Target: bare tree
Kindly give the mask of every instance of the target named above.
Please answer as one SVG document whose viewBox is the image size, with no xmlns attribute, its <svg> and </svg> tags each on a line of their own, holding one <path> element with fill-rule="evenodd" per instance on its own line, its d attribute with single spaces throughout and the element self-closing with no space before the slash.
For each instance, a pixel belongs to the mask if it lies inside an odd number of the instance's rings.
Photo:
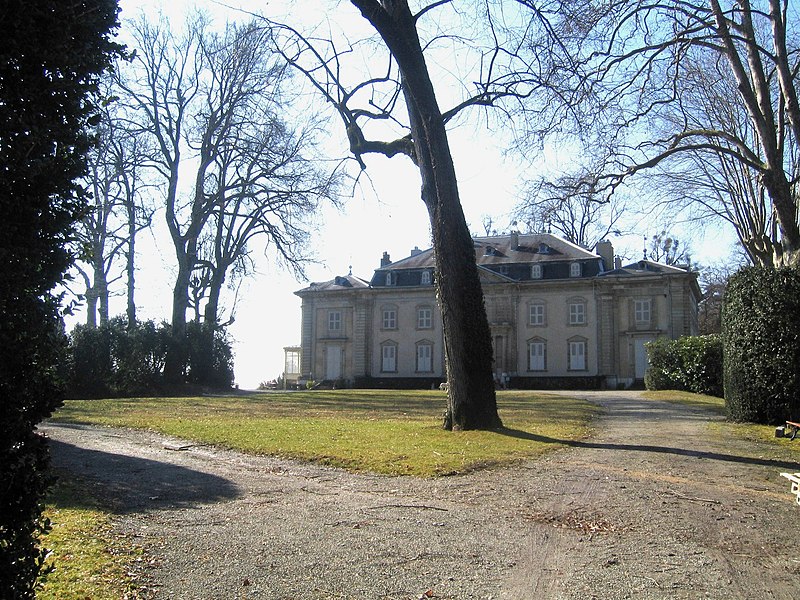
<svg viewBox="0 0 800 600">
<path fill-rule="evenodd" d="M 305 217 L 315 209 L 318 201 L 335 193 L 335 176 L 310 165 L 315 141 L 312 117 L 305 120 L 311 125 L 293 131 L 281 118 L 281 111 L 286 112 L 285 69 L 268 51 L 270 31 L 260 26 L 229 24 L 222 35 L 211 34 L 207 20 L 198 14 L 188 20 L 182 37 L 174 35 L 165 19 L 153 24 L 141 19 L 132 28 L 137 47 L 137 60 L 120 84 L 138 108 L 140 126 L 151 134 L 157 150 L 152 159 L 163 182 L 165 215 L 175 251 L 178 270 L 173 290 L 172 331 L 175 342 L 168 355 L 165 376 L 169 381 L 180 382 L 185 361 L 182 342 L 186 333 L 187 311 L 192 304 L 199 317 L 201 301 L 205 301 L 204 320 L 212 330 L 218 326 L 219 295 L 229 267 L 242 263 L 259 236 L 278 249 L 279 257 L 299 270 L 304 260 Z M 207 248 L 201 256 L 201 240 L 205 240 Z"/>
<path fill-rule="evenodd" d="M 575 174 L 567 174 L 551 179 L 544 177 L 530 183 L 522 201 L 516 208 L 515 213 L 518 220 L 527 224 L 532 231 L 547 232 L 554 230 L 570 242 L 586 248 L 592 248 L 600 241 L 613 234 L 618 236 L 621 232 L 617 226 L 626 208 L 616 195 L 608 200 L 598 191 L 596 174 L 585 170 Z"/>
<path fill-rule="evenodd" d="M 769 197 L 756 171 L 727 153 L 714 148 L 699 148 L 678 153 L 652 168 L 640 171 L 636 178 L 640 191 L 645 187 L 648 211 L 664 209 L 670 216 L 668 220 L 690 222 L 701 228 L 713 223 L 731 226 L 752 264 L 773 265 L 776 256 L 781 255 L 781 240 Z M 749 145 L 758 146 L 750 120 L 738 94 L 735 81 L 719 62 L 699 55 L 694 62 L 685 62 L 680 106 L 662 106 L 659 119 L 653 121 L 653 131 L 665 138 L 682 126 L 686 115 L 693 115 L 696 125 L 712 123 L 717 130 L 733 132 L 738 139 L 747 140 Z M 787 157 L 796 156 L 796 149 L 787 147 Z"/>
<path fill-rule="evenodd" d="M 617 167 L 607 178 L 611 189 L 632 175 L 690 154 L 717 162 L 717 170 L 734 176 L 733 186 L 744 186 L 735 192 L 741 202 L 731 212 L 752 206 L 754 219 L 764 221 L 760 213 L 762 200 L 769 199 L 768 218 L 774 218 L 779 241 L 776 245 L 764 223 L 752 224 L 764 232 L 744 241 L 752 246 L 755 258 L 769 251 L 774 254 L 770 264 L 796 263 L 800 258 L 800 230 L 798 226 L 797 143 L 800 138 L 800 108 L 796 84 L 800 58 L 793 34 L 798 10 L 787 0 L 739 1 L 628 0 L 588 11 L 556 2 L 551 15 L 556 33 L 570 32 L 570 44 L 553 47 L 558 50 L 553 60 L 564 65 L 566 55 L 577 68 L 562 83 L 573 92 L 566 103 L 561 101 L 562 115 L 580 117 L 584 125 L 589 121 L 612 151 Z M 697 88 L 698 76 L 707 77 L 706 90 L 720 82 L 732 93 L 724 104 L 709 104 L 710 96 Z M 523 1 L 535 18 L 540 18 L 542 7 Z M 733 197 L 717 186 L 722 202 Z M 729 116 L 721 113 L 734 102 L 734 109 Z"/>
<path fill-rule="evenodd" d="M 531 70 L 517 52 L 525 37 L 504 27 L 507 16 L 501 3 L 470 3 L 462 6 L 454 2 L 430 2 L 414 14 L 404 0 L 351 0 L 380 39 L 346 40 L 338 46 L 332 34 L 305 36 L 287 26 L 282 50 L 291 63 L 304 72 L 319 92 L 334 106 L 346 130 L 350 150 L 362 169 L 367 167 L 366 155 L 406 156 L 418 167 L 421 179 L 421 196 L 428 212 L 435 257 L 437 294 L 442 314 L 448 387 L 448 404 L 444 425 L 447 429 L 491 428 L 500 426 L 492 377 L 492 344 L 475 259 L 475 250 L 461 206 L 457 181 L 446 126 L 469 107 L 495 105 L 503 99 L 527 97 L 542 82 L 531 75 Z M 369 61 L 356 58 L 357 69 L 348 68 L 347 60 L 364 47 L 369 51 Z M 363 76 L 363 69 L 376 65 L 376 56 L 384 59 L 376 71 Z M 461 65 L 477 65 L 473 72 L 459 72 Z M 440 98 L 453 105 L 443 110 Z M 455 82 L 446 77 L 456 72 Z M 349 85 L 355 71 L 359 76 Z"/>
<path fill-rule="evenodd" d="M 92 192 L 93 201 L 89 211 L 76 227 L 76 241 L 79 260 L 75 266 L 84 282 L 87 307 L 87 325 L 92 326 L 103 325 L 108 322 L 110 285 L 126 276 L 128 322 L 132 325 L 136 321 L 135 294 L 135 245 L 137 234 L 151 224 L 153 209 L 145 205 L 141 191 L 143 186 L 142 171 L 146 154 L 143 150 L 141 138 L 127 128 L 123 114 L 124 110 L 116 101 L 109 86 L 105 93 L 107 100 L 99 114 L 100 120 L 96 130 L 96 143 L 88 155 L 88 184 Z"/>
<path fill-rule="evenodd" d="M 291 129 L 279 113 L 290 100 L 285 88 L 287 75 L 283 61 L 265 60 L 264 49 L 269 47 L 270 32 L 251 23 L 245 26 L 229 28 L 225 35 L 202 41 L 213 91 L 220 106 L 229 106 L 234 115 L 226 129 L 223 143 L 216 144 L 212 161 L 205 174 L 204 192 L 213 202 L 207 225 L 208 249 L 206 259 L 199 267 L 208 269 L 208 292 L 204 313 L 205 323 L 218 324 L 220 295 L 229 272 L 236 278 L 246 275 L 251 264 L 250 254 L 257 239 L 273 249 L 279 260 L 298 275 L 303 276 L 308 223 L 320 200 L 335 200 L 340 180 L 338 169 L 322 170 L 320 161 L 309 158 L 322 153 L 316 148 L 321 122 L 317 117 L 305 115 L 301 124 Z M 228 89 L 237 87 L 238 97 L 227 98 Z"/>
</svg>

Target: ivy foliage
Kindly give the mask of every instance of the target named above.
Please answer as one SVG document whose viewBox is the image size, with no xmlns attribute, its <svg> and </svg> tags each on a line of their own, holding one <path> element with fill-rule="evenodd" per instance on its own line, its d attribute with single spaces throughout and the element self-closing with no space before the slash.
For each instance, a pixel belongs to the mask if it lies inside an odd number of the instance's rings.
<svg viewBox="0 0 800 600">
<path fill-rule="evenodd" d="M 645 387 L 652 390 L 662 390 L 666 389 L 681 390 L 721 397 L 723 396 L 723 369 L 722 340 L 720 336 L 712 334 L 703 336 L 685 336 L 675 340 L 660 338 L 646 345 L 649 359 L 649 367 L 645 376 Z"/>
<path fill-rule="evenodd" d="M 0 259 L 4 275 L 0 280 L 0 598 L 32 598 L 45 553 L 37 539 L 48 523 L 42 517 L 42 501 L 48 485 L 46 443 L 34 430 L 61 402 L 62 390 L 58 375 L 66 343 L 60 316 L 60 301 L 50 293 L 62 281 L 71 258 L 66 248 L 75 221 L 87 210 L 86 194 L 76 183 L 86 170 L 85 155 L 92 141 L 87 132 L 94 118 L 97 79 L 120 49 L 110 38 L 118 23 L 116 0 L 36 0 L 6 0 L 2 6 L 3 34 L 0 39 Z"/>
<path fill-rule="evenodd" d="M 725 358 L 724 367 L 724 383 L 726 404 L 730 418 L 739 421 L 773 424 L 800 419 L 800 266 L 772 269 L 761 267 L 746 267 L 731 277 L 726 293 L 722 316 L 722 332 Z"/>
</svg>

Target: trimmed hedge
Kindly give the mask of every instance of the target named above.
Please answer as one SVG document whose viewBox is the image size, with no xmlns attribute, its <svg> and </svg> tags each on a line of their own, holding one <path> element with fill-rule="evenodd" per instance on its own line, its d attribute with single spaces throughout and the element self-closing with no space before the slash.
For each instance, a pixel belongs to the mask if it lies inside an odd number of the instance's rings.
<svg viewBox="0 0 800 600">
<path fill-rule="evenodd" d="M 770 424 L 780 423 L 788 419 L 797 420 L 800 416 L 800 267 L 787 267 L 775 270 L 762 267 L 746 267 L 730 278 L 723 307 L 724 381 L 725 395 L 729 416 L 734 420 Z"/>
<path fill-rule="evenodd" d="M 687 391 L 719 397 L 723 397 L 723 349 L 721 336 L 714 334 L 702 336 L 685 336 L 675 340 L 660 338 L 646 345 L 649 359 L 649 367 L 645 375 L 645 385 L 647 389 L 654 390 L 670 389 Z"/>
</svg>

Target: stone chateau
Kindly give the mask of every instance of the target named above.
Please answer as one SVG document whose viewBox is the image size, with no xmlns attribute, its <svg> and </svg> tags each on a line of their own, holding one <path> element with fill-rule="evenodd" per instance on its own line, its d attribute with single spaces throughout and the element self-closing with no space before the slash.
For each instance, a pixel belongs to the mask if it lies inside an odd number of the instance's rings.
<svg viewBox="0 0 800 600">
<path fill-rule="evenodd" d="M 646 343 L 660 337 L 676 338 L 698 333 L 697 306 L 701 296 L 696 274 L 677 267 L 644 260 L 622 265 L 609 241 L 601 241 L 592 252 L 550 234 L 512 234 L 472 238 L 493 339 L 495 377 L 499 383 L 519 388 L 613 388 L 630 386 L 643 378 L 647 365 Z M 302 302 L 301 344 L 299 348 L 299 381 L 328 381 L 342 386 L 429 388 L 445 380 L 442 323 L 435 296 L 433 250 L 413 249 L 409 257 L 393 262 L 385 252 L 370 281 L 349 274 L 296 291 Z"/>
</svg>

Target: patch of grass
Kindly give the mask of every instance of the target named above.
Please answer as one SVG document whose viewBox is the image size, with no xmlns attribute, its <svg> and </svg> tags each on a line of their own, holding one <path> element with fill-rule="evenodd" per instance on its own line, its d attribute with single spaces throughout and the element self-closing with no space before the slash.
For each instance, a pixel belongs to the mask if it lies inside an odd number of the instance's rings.
<svg viewBox="0 0 800 600">
<path fill-rule="evenodd" d="M 51 490 L 46 502 L 45 515 L 51 520 L 52 530 L 43 537 L 42 544 L 51 551 L 45 566 L 53 568 L 41 578 L 36 597 L 41 600 L 66 600 L 89 598 L 93 600 L 116 600 L 135 597 L 135 586 L 130 575 L 129 565 L 141 554 L 141 549 L 126 543 L 115 536 L 109 514 L 85 491 L 87 487 L 79 482 L 67 481 L 62 476 Z"/>
<path fill-rule="evenodd" d="M 789 438 L 775 438 L 775 426 L 749 423 L 722 422 L 724 423 L 714 424 L 719 434 L 726 436 L 734 435 L 740 438 L 759 443 L 766 443 L 780 448 L 782 454 L 793 460 L 800 462 L 800 438 L 793 440 Z"/>
<path fill-rule="evenodd" d="M 699 408 L 707 409 L 721 415 L 726 415 L 725 402 L 723 398 L 683 391 L 669 390 L 649 390 L 642 393 L 643 397 L 648 399 L 679 403 Z"/>
<path fill-rule="evenodd" d="M 201 443 L 207 443 L 251 453 L 288 457 L 344 467 L 353 470 L 395 475 L 405 474 L 424 477 L 465 472 L 481 466 L 507 463 L 537 456 L 561 446 L 563 442 L 586 437 L 591 417 L 600 409 L 582 400 L 531 392 L 498 391 L 498 407 L 506 429 L 495 431 L 446 432 L 440 426 L 446 399 L 439 391 L 317 390 L 312 391 L 211 397 L 68 401 L 53 419 L 68 422 L 148 429 Z"/>
<path fill-rule="evenodd" d="M 751 441 L 768 444 L 779 447 L 786 455 L 795 460 L 800 460 L 800 438 L 793 441 L 788 438 L 775 438 L 775 426 L 750 423 L 737 423 L 729 421 L 710 423 L 711 429 L 718 435 L 725 437 L 734 436 Z M 665 390 L 667 391 L 647 391 L 643 393 L 643 397 L 651 399 L 685 404 L 699 408 L 707 409 L 720 415 L 726 416 L 725 402 L 723 398 L 696 394 L 690 392 Z"/>
</svg>

